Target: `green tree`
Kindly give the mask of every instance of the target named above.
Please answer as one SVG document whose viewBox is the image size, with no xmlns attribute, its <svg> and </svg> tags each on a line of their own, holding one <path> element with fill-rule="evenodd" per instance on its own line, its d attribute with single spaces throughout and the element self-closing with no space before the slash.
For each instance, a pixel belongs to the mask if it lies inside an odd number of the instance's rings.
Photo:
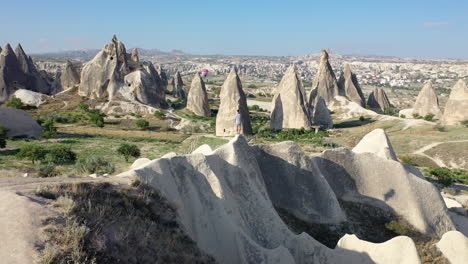
<svg viewBox="0 0 468 264">
<path fill-rule="evenodd" d="M 136 158 L 140 156 L 140 150 L 137 145 L 124 143 L 120 145 L 120 146 L 117 150 L 118 154 L 124 156 L 126 162 L 128 162 L 129 158 L 132 157 Z"/>
<path fill-rule="evenodd" d="M 104 117 L 105 115 L 101 113 L 97 110 L 90 110 L 89 113 L 89 119 L 91 123 L 98 127 L 104 127 Z"/>
<path fill-rule="evenodd" d="M 144 130 L 146 130 L 149 126 L 149 122 L 143 119 L 140 119 L 136 121 L 136 126 Z"/>
<path fill-rule="evenodd" d="M 33 144 L 29 144 L 31 145 L 27 145 L 20 148 L 18 154 L 17 152 L 16 157 L 22 159 L 31 160 L 33 164 L 37 161 L 39 160 L 43 160 L 47 152 L 45 148 L 41 146 Z"/>
<path fill-rule="evenodd" d="M 74 163 L 76 160 L 76 153 L 72 151 L 70 147 L 61 145 L 56 145 L 46 149 L 46 153 L 43 159 L 43 160 L 49 162 L 47 163 L 59 164 Z"/>
<path fill-rule="evenodd" d="M 51 138 L 57 134 L 57 129 L 54 125 L 54 123 L 53 119 L 47 119 L 44 123 L 44 129 L 42 135 L 42 137 L 47 138 Z"/>
<path fill-rule="evenodd" d="M 2 126 L 0 126 L 0 148 L 5 148 L 6 146 L 6 142 L 8 129 Z"/>
<path fill-rule="evenodd" d="M 20 109 L 24 107 L 24 105 L 21 99 L 16 97 L 13 97 L 7 104 L 7 106 L 13 108 Z"/>
</svg>

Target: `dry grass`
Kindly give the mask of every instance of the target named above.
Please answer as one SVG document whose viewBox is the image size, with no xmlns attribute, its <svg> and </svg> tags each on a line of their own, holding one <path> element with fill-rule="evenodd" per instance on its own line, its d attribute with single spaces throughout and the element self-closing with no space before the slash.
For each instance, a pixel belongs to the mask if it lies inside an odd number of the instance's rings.
<svg viewBox="0 0 468 264">
<path fill-rule="evenodd" d="M 40 187 L 35 193 L 49 199 L 55 199 L 54 204 L 63 208 L 61 216 L 48 220 L 49 224 L 44 230 L 47 237 L 47 244 L 41 255 L 41 263 L 215 263 L 214 259 L 201 251 L 193 241 L 185 234 L 176 221 L 176 214 L 172 207 L 160 196 L 151 189 L 138 183 L 131 187 L 114 186 L 108 183 L 75 183 Z"/>
</svg>

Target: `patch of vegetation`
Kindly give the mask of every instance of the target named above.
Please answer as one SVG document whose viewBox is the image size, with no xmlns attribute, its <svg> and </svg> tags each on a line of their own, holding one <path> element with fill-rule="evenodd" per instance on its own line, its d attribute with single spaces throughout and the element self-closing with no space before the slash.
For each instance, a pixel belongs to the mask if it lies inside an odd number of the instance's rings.
<svg viewBox="0 0 468 264">
<path fill-rule="evenodd" d="M 54 145 L 47 148 L 45 149 L 46 153 L 42 161 L 43 161 L 54 164 L 71 164 L 75 162 L 76 160 L 76 153 L 72 151 L 70 146 L 58 145 Z"/>
<path fill-rule="evenodd" d="M 254 84 L 249 84 L 247 87 L 248 88 L 255 89 L 258 87 Z"/>
<path fill-rule="evenodd" d="M 149 122 L 143 119 L 137 119 L 135 123 L 138 128 L 145 130 L 149 127 Z"/>
<path fill-rule="evenodd" d="M 465 120 L 460 123 L 463 125 L 463 126 L 468 128 L 468 120 Z"/>
<path fill-rule="evenodd" d="M 405 236 L 409 235 L 410 231 L 410 230 L 407 225 L 406 225 L 400 221 L 394 220 L 385 224 L 385 226 L 387 229 L 392 231 L 399 235 L 404 236 Z"/>
<path fill-rule="evenodd" d="M 270 129 L 269 127 L 270 117 L 266 115 L 255 114 L 251 114 L 250 116 L 252 129 L 253 134 L 257 134 L 260 132 L 265 131 L 269 131 Z"/>
<path fill-rule="evenodd" d="M 25 107 L 25 106 L 21 99 L 14 96 L 13 96 L 11 100 L 7 103 L 7 106 L 13 108 L 17 109 L 21 109 Z"/>
<path fill-rule="evenodd" d="M 44 231 L 46 235 L 46 245 L 40 256 L 40 263 L 46 263 L 63 264 L 68 263 L 215 263 L 214 259 L 201 251 L 193 241 L 186 235 L 177 222 L 175 211 L 165 199 L 148 187 L 140 184 L 130 187 L 124 187 L 112 186 L 107 183 L 75 183 L 50 186 L 42 186 L 36 191 L 37 195 L 50 199 L 54 199 L 54 203 L 62 209 L 60 215 L 49 220 L 49 224 Z"/>
<path fill-rule="evenodd" d="M 276 141 L 283 141 L 290 140 L 295 141 L 302 140 L 306 141 L 311 144 L 323 146 L 329 146 L 330 142 L 326 141 L 325 138 L 329 136 L 328 131 L 319 131 L 316 135 L 314 130 L 298 129 L 291 129 L 289 130 L 283 130 L 276 133 L 268 130 L 259 131 L 256 136 L 260 138 Z"/>
<path fill-rule="evenodd" d="M 41 164 L 38 169 L 37 176 L 42 178 L 49 177 L 55 177 L 59 175 L 59 171 L 56 169 L 56 165 L 52 163 L 44 163 L 46 164 Z"/>
<path fill-rule="evenodd" d="M 255 105 L 251 105 L 253 106 L 250 106 L 247 108 L 251 111 L 263 112 L 267 112 L 268 111 L 262 108 L 259 107 L 261 106 Z"/>
<path fill-rule="evenodd" d="M 34 165 L 36 160 L 37 161 L 43 160 L 46 154 L 46 149 L 42 146 L 34 144 L 29 144 L 25 146 L 20 148 L 18 153 L 16 155 L 17 158 L 22 159 L 30 160 Z"/>
<path fill-rule="evenodd" d="M 159 111 L 155 111 L 154 116 L 159 119 L 163 119 L 165 118 L 165 114 L 163 112 Z"/>
<path fill-rule="evenodd" d="M 57 133 L 57 128 L 56 128 L 52 119 L 48 119 L 44 122 L 42 136 L 44 138 L 50 138 L 54 137 Z"/>
<path fill-rule="evenodd" d="M 33 144 L 28 144 L 21 147 L 16 155 L 17 158 L 21 159 L 30 160 L 34 165 L 36 161 L 46 162 L 56 164 L 68 164 L 73 163 L 76 159 L 76 153 L 73 152 L 69 146 L 57 145 L 53 145 L 46 148 L 46 147 L 32 143 Z"/>
<path fill-rule="evenodd" d="M 441 184 L 445 186 L 449 186 L 454 182 L 456 182 L 464 184 L 468 184 L 468 170 L 460 169 L 451 169 L 444 167 L 439 167 L 437 168 L 428 168 L 423 170 L 423 173 L 428 177 L 434 178 Z"/>
<path fill-rule="evenodd" d="M 6 147 L 6 141 L 7 137 L 8 129 L 2 126 L 0 126 L 0 149 Z"/>
<path fill-rule="evenodd" d="M 103 114 L 98 110 L 90 110 L 89 113 L 89 121 L 94 125 L 101 128 L 104 127 L 104 119 L 105 115 Z"/>
<path fill-rule="evenodd" d="M 84 103 L 80 103 L 78 106 L 79 109 L 85 112 L 88 112 L 90 108 L 89 104 Z"/>
<path fill-rule="evenodd" d="M 402 114 L 399 116 L 402 118 L 406 118 L 406 115 Z"/>
<path fill-rule="evenodd" d="M 417 166 L 417 164 L 413 158 L 411 156 L 405 155 L 406 156 L 402 156 L 400 159 L 402 163 L 409 164 L 415 166 Z"/>
<path fill-rule="evenodd" d="M 99 175 L 108 174 L 112 174 L 115 170 L 115 166 L 109 161 L 101 157 L 97 156 L 89 156 L 81 158 L 80 158 L 76 164 L 76 168 L 79 173 L 95 174 Z"/>
<path fill-rule="evenodd" d="M 424 116 L 424 120 L 429 121 L 433 121 L 433 119 L 435 115 L 433 114 L 426 114 L 428 115 Z"/>
<path fill-rule="evenodd" d="M 417 119 L 421 119 L 422 118 L 418 113 L 414 113 L 412 114 L 413 118 Z"/>
<path fill-rule="evenodd" d="M 119 148 L 117 150 L 118 154 L 123 156 L 124 157 L 126 162 L 128 162 L 129 158 L 132 157 L 137 158 L 141 155 L 140 150 L 137 145 L 124 143 L 125 144 L 121 144 Z"/>
<path fill-rule="evenodd" d="M 399 110 L 396 108 L 391 107 L 391 108 L 386 109 L 382 111 L 377 111 L 378 114 L 385 115 L 394 116 L 398 117 Z"/>
</svg>

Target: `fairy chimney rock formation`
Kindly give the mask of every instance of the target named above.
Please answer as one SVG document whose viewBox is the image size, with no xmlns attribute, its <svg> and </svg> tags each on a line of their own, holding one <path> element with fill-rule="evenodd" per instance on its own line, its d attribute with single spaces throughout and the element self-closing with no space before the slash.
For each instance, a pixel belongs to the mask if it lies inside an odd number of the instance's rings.
<svg viewBox="0 0 468 264">
<path fill-rule="evenodd" d="M 211 112 L 208 101 L 208 95 L 206 89 L 205 84 L 201 77 L 199 73 L 196 73 L 192 81 L 190 90 L 188 94 L 187 101 L 187 109 L 191 111 L 196 115 L 209 117 L 211 114 Z"/>
<path fill-rule="evenodd" d="M 439 103 L 437 95 L 432 85 L 432 81 L 428 81 L 424 86 L 417 96 L 416 101 L 413 108 L 413 113 L 417 113 L 418 115 L 423 117 L 429 114 L 433 114 L 438 119 L 441 115 L 441 111 L 439 107 Z"/>
<path fill-rule="evenodd" d="M 320 62 L 317 74 L 313 82 L 312 89 L 317 89 L 317 95 L 309 98 L 309 106 L 313 106 L 315 104 L 315 100 L 319 97 L 323 98 L 327 104 L 331 103 L 335 96 L 339 95 L 338 83 L 336 77 L 330 64 L 328 58 L 329 58 L 328 53 L 324 50 L 322 50 L 321 55 Z"/>
<path fill-rule="evenodd" d="M 31 58 L 24 51 L 21 45 L 19 43 L 15 51 L 11 48 L 10 44 L 6 44 L 0 55 L 0 103 L 6 101 L 17 89 L 25 89 L 45 94 L 50 94 L 51 90 L 51 87 L 43 74 L 37 70 Z"/>
<path fill-rule="evenodd" d="M 309 128 L 311 125 L 309 113 L 307 107 L 305 90 L 299 77 L 295 66 L 291 65 L 282 79 L 277 88 L 272 102 L 273 108 L 271 116 L 270 126 L 272 130 Z"/>
<path fill-rule="evenodd" d="M 216 120 L 216 136 L 232 136 L 236 134 L 235 119 L 238 109 L 241 116 L 242 130 L 244 135 L 251 135 L 252 131 L 246 97 L 242 88 L 241 81 L 237 73 L 236 68 L 233 68 L 227 77 L 220 91 L 220 105 Z"/>
<path fill-rule="evenodd" d="M 466 84 L 463 80 L 459 80 L 452 89 L 450 94 L 449 99 L 446 104 L 442 120 L 443 125 L 459 125 L 464 121 L 468 120 L 468 88 Z"/>
<path fill-rule="evenodd" d="M 375 87 L 374 89 L 369 96 L 367 103 L 368 106 L 372 109 L 378 111 L 384 111 L 392 107 L 392 106 L 383 88 L 379 87 Z"/>
<path fill-rule="evenodd" d="M 349 64 L 346 64 L 346 65 L 340 76 L 338 84 L 340 90 L 340 94 L 345 96 L 347 97 L 352 101 L 364 107 L 366 103 L 365 99 L 355 74 L 352 73 L 351 69 Z"/>
<path fill-rule="evenodd" d="M 181 77 L 180 73 L 177 71 L 173 79 L 173 96 L 177 98 L 184 98 L 185 100 L 186 95 L 184 90 L 183 87 L 184 84 Z"/>
<path fill-rule="evenodd" d="M 130 70 L 128 66 L 126 50 L 124 44 L 114 35 L 110 43 L 105 45 L 101 51 L 90 61 L 85 64 L 81 73 L 81 81 L 78 92 L 82 96 L 87 96 L 93 98 L 100 98 L 105 97 L 110 100 L 117 92 L 120 86 L 122 86 L 124 77 Z"/>
</svg>

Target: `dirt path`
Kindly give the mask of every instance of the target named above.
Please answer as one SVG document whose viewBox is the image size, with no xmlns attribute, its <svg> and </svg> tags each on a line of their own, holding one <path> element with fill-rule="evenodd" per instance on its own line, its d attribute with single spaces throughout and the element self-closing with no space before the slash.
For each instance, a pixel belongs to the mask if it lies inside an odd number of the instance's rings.
<svg viewBox="0 0 468 264">
<path fill-rule="evenodd" d="M 428 158 L 434 162 L 440 167 L 448 167 L 442 160 L 435 158 L 432 157 L 424 153 L 427 151 L 441 144 L 449 143 L 453 143 L 468 142 L 468 140 L 456 140 L 456 141 L 436 142 L 429 144 L 413 152 L 413 154 L 415 154 L 423 156 Z"/>
</svg>

